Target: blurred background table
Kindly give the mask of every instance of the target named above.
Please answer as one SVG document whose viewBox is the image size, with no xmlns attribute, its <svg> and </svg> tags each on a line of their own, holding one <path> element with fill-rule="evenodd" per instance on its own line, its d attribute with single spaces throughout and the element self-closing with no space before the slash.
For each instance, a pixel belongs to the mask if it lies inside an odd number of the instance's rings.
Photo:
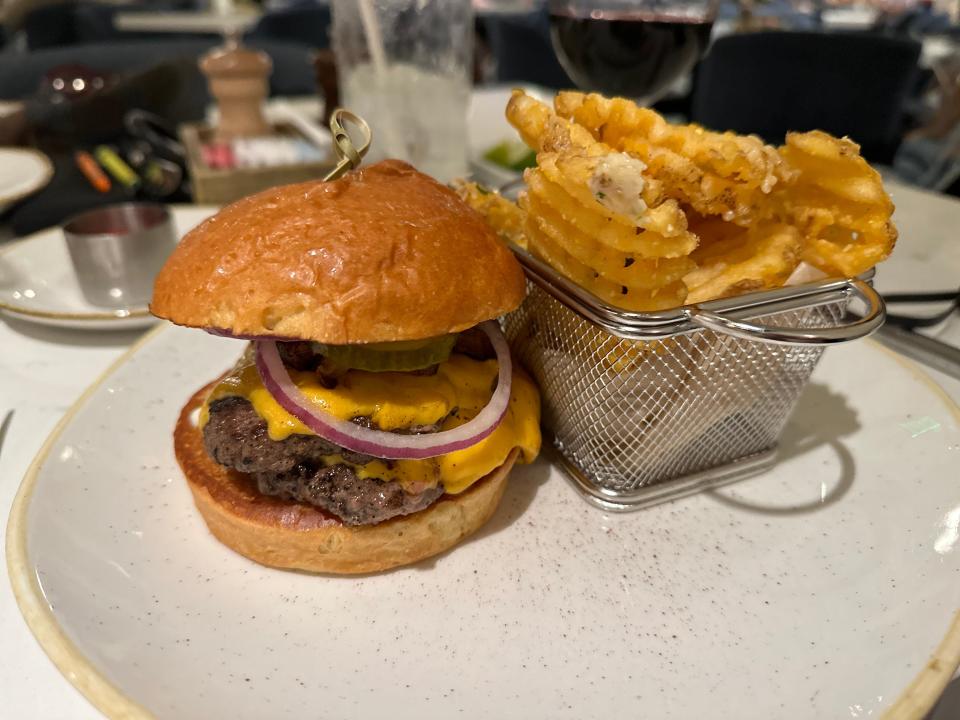
<svg viewBox="0 0 960 720">
<path fill-rule="evenodd" d="M 722 0 L 712 27 L 711 47 L 701 62 L 674 82 L 656 106 L 669 115 L 720 129 L 759 133 L 772 142 L 782 141 L 783 130 L 819 127 L 857 139 L 871 162 L 889 166 L 905 182 L 953 195 L 960 194 L 960 131 L 956 131 L 960 108 L 957 8 L 938 2 L 861 3 Z M 162 111 L 169 124 L 197 122 L 205 117 L 211 98 L 196 64 L 201 55 L 221 42 L 224 33 L 242 32 L 246 44 L 264 50 L 273 61 L 270 96 L 318 96 L 331 88 L 321 84 L 337 74 L 317 64 L 318 51 L 330 59 L 331 8 L 328 1 L 201 3 L 190 0 L 156 0 L 144 3 L 23 1 L 3 4 L 0 19 L 0 103 L 25 103 L 27 119 L 34 122 L 50 77 L 67 66 L 88 68 L 117 83 L 128 77 L 155 84 L 162 75 L 163 90 L 120 101 Z M 479 84 L 516 83 L 558 88 L 572 85 L 551 44 L 551 18 L 546 0 L 475 0 L 473 80 Z M 74 206 L 67 202 L 60 215 L 31 208 L 29 202 L 4 219 L 20 234 L 37 230 L 42 222 L 57 223 Z M 83 188 L 71 165 L 54 160 L 57 172 L 48 194 L 64 197 L 66 187 Z M 0 145 L 11 143 L 4 138 L 5 123 L 0 119 Z M 84 202 L 97 202 L 96 194 L 87 194 Z"/>
<path fill-rule="evenodd" d="M 256 25 L 263 15 L 256 9 L 246 8 L 227 12 L 200 12 L 176 11 L 158 12 L 142 11 L 117 13 L 114 17 L 114 25 L 118 31 L 130 32 L 226 34 L 245 31 Z"/>
</svg>

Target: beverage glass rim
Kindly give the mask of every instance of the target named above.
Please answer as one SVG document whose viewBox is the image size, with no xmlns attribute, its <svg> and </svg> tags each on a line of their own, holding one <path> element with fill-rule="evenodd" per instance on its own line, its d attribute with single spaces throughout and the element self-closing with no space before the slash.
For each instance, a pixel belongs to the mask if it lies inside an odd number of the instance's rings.
<svg viewBox="0 0 960 720">
<path fill-rule="evenodd" d="M 548 0 L 547 7 L 550 15 L 564 15 L 574 19 L 587 19 L 614 21 L 621 20 L 651 21 L 681 23 L 700 23 L 713 22 L 716 18 L 720 0 L 672 0 L 664 2 L 641 0 Z"/>
</svg>

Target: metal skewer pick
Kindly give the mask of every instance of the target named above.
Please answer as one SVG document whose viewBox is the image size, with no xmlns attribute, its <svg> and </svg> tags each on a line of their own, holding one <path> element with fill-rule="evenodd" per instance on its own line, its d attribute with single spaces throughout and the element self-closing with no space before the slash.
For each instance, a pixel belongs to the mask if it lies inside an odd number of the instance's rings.
<svg viewBox="0 0 960 720">
<path fill-rule="evenodd" d="M 346 172 L 359 166 L 372 141 L 372 131 L 365 120 L 351 111 L 341 108 L 336 108 L 330 116 L 330 127 L 335 148 L 340 159 L 336 166 L 324 177 L 324 181 L 330 181 L 338 178 Z M 363 138 L 359 147 L 355 146 L 343 123 L 344 119 L 348 120 L 358 127 Z"/>
</svg>

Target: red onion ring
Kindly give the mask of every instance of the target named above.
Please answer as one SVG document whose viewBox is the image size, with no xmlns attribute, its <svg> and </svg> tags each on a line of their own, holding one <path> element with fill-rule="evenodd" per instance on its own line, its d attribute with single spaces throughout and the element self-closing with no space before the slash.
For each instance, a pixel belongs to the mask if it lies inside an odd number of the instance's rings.
<svg viewBox="0 0 960 720">
<path fill-rule="evenodd" d="M 453 429 L 432 434 L 406 435 L 366 428 L 347 420 L 340 420 L 317 408 L 295 385 L 281 359 L 275 341 L 255 340 L 256 365 L 264 386 L 282 407 L 318 435 L 348 450 L 386 459 L 422 459 L 442 455 L 474 445 L 489 436 L 501 422 L 509 405 L 512 381 L 512 363 L 508 345 L 498 325 L 492 320 L 478 326 L 491 341 L 498 360 L 498 380 L 496 389 L 487 405 L 470 421 Z"/>
<path fill-rule="evenodd" d="M 224 328 L 212 327 L 204 327 L 203 330 L 209 334 L 219 337 L 252 341 L 261 340 L 286 341 L 295 341 L 297 338 L 275 335 L 238 334 Z"/>
</svg>

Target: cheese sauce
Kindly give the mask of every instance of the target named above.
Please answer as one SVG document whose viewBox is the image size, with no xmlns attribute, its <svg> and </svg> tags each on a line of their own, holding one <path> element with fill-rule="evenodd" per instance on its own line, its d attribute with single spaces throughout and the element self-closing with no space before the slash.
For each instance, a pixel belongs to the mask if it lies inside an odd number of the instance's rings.
<svg viewBox="0 0 960 720">
<path fill-rule="evenodd" d="M 589 180 L 588 185 L 598 202 L 610 211 L 638 220 L 648 208 L 642 197 L 645 186 L 645 180 L 642 173 L 647 168 L 643 162 L 624 153 L 610 153 L 600 160 Z"/>
<path fill-rule="evenodd" d="M 489 401 L 498 372 L 497 360 L 479 361 L 454 353 L 430 376 L 391 372 L 380 373 L 352 370 L 342 375 L 335 389 L 325 388 L 314 373 L 291 370 L 290 375 L 302 393 L 321 409 L 342 420 L 368 416 L 382 430 L 404 429 L 414 425 L 429 425 L 444 419 L 441 429 L 450 429 L 471 420 Z M 501 465 L 514 448 L 520 448 L 522 462 L 531 462 L 539 452 L 540 443 L 538 390 L 522 371 L 514 369 L 509 407 L 501 423 L 490 436 L 472 446 L 437 457 L 421 460 L 374 461 L 361 466 L 345 462 L 338 454 L 323 458 L 328 465 L 343 463 L 351 467 L 360 476 L 400 482 L 406 489 L 419 490 L 442 483 L 446 492 L 457 494 Z M 304 424 L 284 410 L 263 385 L 250 354 L 244 356 L 232 372 L 215 386 L 201 409 L 200 426 L 204 427 L 209 418 L 209 403 L 224 397 L 237 396 L 249 401 L 257 414 L 266 422 L 270 440 L 281 441 L 295 434 L 314 434 Z"/>
</svg>

